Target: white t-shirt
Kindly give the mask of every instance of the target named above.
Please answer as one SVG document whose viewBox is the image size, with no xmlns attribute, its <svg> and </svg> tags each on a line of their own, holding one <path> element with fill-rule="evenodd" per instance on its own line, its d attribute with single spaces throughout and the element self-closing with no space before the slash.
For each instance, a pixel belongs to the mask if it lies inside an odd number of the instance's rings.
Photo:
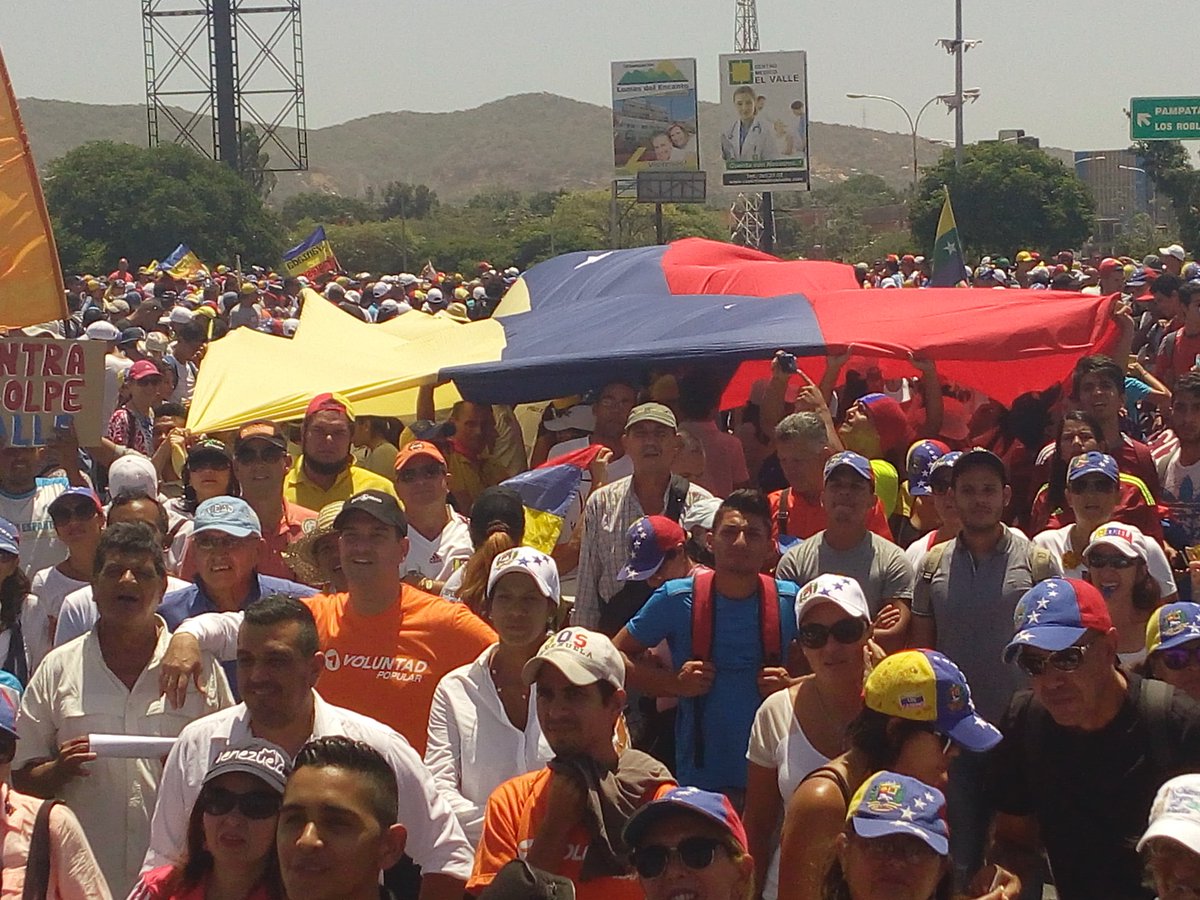
<svg viewBox="0 0 1200 900">
<path fill-rule="evenodd" d="M 68 486 L 67 478 L 61 477 L 37 478 L 33 491 L 19 495 L 13 495 L 0 490 L 0 516 L 20 529 L 20 562 L 22 570 L 29 575 L 49 566 L 56 565 L 67 557 L 67 550 L 58 538 L 48 511 L 49 506 Z"/>
<path fill-rule="evenodd" d="M 1187 466 L 1179 465 L 1180 449 L 1177 445 L 1167 456 L 1158 460 L 1156 464 L 1162 487 L 1162 502 L 1167 507 L 1169 519 L 1183 531 L 1187 545 L 1200 544 L 1200 462 Z"/>
<path fill-rule="evenodd" d="M 133 361 L 125 357 L 110 353 L 105 355 L 105 374 L 103 400 L 103 415 L 102 422 L 107 423 L 118 404 L 119 392 L 126 373 L 133 365 Z"/>
<path fill-rule="evenodd" d="M 1032 540 L 1034 544 L 1049 550 L 1062 565 L 1063 577 L 1087 580 L 1087 575 L 1082 559 L 1073 567 L 1068 567 L 1064 558 L 1065 554 L 1072 549 L 1071 534 L 1075 525 L 1071 524 L 1058 529 L 1046 530 L 1034 536 Z M 1148 538 L 1146 542 L 1147 562 L 1147 569 L 1159 586 L 1161 596 L 1165 598 L 1177 592 L 1177 586 L 1165 554 L 1158 542 Z"/>
<path fill-rule="evenodd" d="M 68 594 L 88 586 L 89 582 L 67 577 L 55 565 L 38 571 L 32 578 L 31 593 L 35 598 L 23 625 L 26 648 L 31 674 L 54 643 L 54 636 L 49 620 L 59 618 L 64 599 Z"/>
<path fill-rule="evenodd" d="M 426 538 L 410 523 L 408 531 L 410 549 L 401 567 L 402 573 L 417 572 L 423 577 L 438 581 L 445 581 L 450 575 L 463 566 L 473 552 L 473 547 L 467 518 L 447 506 L 449 520 L 437 537 L 432 540 Z"/>
<path fill-rule="evenodd" d="M 786 803 L 805 776 L 831 760 L 813 747 L 804 733 L 794 713 L 796 689 L 776 691 L 766 698 L 757 711 L 749 737 L 747 759 L 759 767 L 776 769 L 780 795 Z M 777 843 L 773 851 L 763 892 L 764 900 L 775 900 L 778 894 L 779 872 L 779 848 Z"/>
</svg>

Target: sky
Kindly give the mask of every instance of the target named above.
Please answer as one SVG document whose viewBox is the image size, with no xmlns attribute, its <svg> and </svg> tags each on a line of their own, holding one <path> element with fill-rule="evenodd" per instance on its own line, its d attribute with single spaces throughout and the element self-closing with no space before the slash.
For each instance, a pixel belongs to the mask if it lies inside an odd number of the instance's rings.
<svg viewBox="0 0 1200 900">
<path fill-rule="evenodd" d="M 410 110 L 434 112 L 467 109 L 516 93 L 549 92 L 597 104 L 610 104 L 609 61 L 664 57 L 696 57 L 701 100 L 717 101 L 717 55 L 733 50 L 734 0 L 433 0 L 302 0 L 307 123 L 313 129 L 380 112 Z M 1125 0 L 962 0 L 965 37 L 983 41 L 964 55 L 964 87 L 981 89 L 979 101 L 966 107 L 965 139 L 994 138 L 1000 128 L 1022 128 L 1046 145 L 1081 150 L 1127 147 L 1129 97 L 1200 94 L 1193 64 L 1169 31 L 1148 30 L 1149 23 L 1182 22 L 1183 0 L 1142 0 L 1134 12 Z M 953 60 L 934 41 L 954 34 L 954 0 L 757 0 L 761 50 L 807 50 L 810 112 L 813 120 L 908 132 L 902 112 L 884 102 L 846 99 L 846 92 L 888 94 L 915 113 L 929 97 L 954 90 Z M 145 100 L 140 0 L 34 0 L 7 4 L 0 25 L 0 47 L 18 96 L 100 103 L 139 103 Z M 936 104 L 920 119 L 921 136 L 952 142 L 954 119 Z M 159 8 L 197 8 L 197 0 L 159 0 Z M 243 5 L 272 5 L 269 0 L 243 0 Z"/>
</svg>

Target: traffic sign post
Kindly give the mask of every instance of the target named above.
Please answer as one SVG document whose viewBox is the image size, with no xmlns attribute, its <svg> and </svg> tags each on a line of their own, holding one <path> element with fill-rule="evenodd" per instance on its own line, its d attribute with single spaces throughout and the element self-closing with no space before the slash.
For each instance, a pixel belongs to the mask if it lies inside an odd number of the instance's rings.
<svg viewBox="0 0 1200 900">
<path fill-rule="evenodd" d="M 1130 102 L 1130 140 L 1200 140 L 1200 97 L 1163 97 L 1159 98 L 1132 98 Z"/>
</svg>

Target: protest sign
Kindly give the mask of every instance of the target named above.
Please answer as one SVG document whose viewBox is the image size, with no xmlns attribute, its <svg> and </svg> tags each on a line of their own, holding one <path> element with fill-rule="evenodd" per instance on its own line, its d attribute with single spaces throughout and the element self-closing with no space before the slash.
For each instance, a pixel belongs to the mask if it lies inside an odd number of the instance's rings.
<svg viewBox="0 0 1200 900">
<path fill-rule="evenodd" d="M 103 431 L 103 391 L 105 372 L 105 348 L 102 342 L 22 337 L 18 335 L 0 339 L 0 446 L 42 446 L 51 438 L 56 430 L 69 428 L 73 422 L 81 446 L 98 444 Z"/>
</svg>

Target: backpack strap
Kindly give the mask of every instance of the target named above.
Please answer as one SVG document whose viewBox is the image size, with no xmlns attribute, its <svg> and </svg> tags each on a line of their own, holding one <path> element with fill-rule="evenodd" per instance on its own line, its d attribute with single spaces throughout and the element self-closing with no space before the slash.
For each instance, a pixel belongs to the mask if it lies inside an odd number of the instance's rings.
<svg viewBox="0 0 1200 900">
<path fill-rule="evenodd" d="M 713 583 L 716 573 L 710 569 L 703 569 L 693 576 L 691 619 L 692 659 L 708 660 L 711 655 L 715 622 L 715 604 L 713 600 Z"/>
<path fill-rule="evenodd" d="M 44 801 L 38 809 L 28 851 L 22 900 L 43 900 L 47 897 L 50 881 L 51 850 L 49 827 L 51 810 L 61 801 L 50 799 Z"/>
<path fill-rule="evenodd" d="M 1149 756 L 1164 778 L 1174 775 L 1175 755 L 1173 751 L 1168 727 L 1169 711 L 1174 692 L 1166 682 L 1142 677 L 1139 688 L 1138 705 L 1146 721 L 1149 733 Z"/>
<path fill-rule="evenodd" d="M 914 594 L 912 604 L 913 610 L 921 610 L 920 615 L 932 615 L 931 584 L 942 562 L 949 542 L 943 542 L 934 545 L 928 549 L 922 558 L 914 587 Z"/>
<path fill-rule="evenodd" d="M 664 512 L 664 516 L 678 523 L 682 515 L 686 498 L 690 487 L 690 481 L 676 474 L 672 474 L 668 489 L 668 494 Z"/>
<path fill-rule="evenodd" d="M 778 533 L 781 538 L 787 535 L 791 490 L 790 486 L 782 489 L 779 500 L 776 516 L 776 521 Z"/>
<path fill-rule="evenodd" d="M 777 584 L 773 576 L 759 574 L 760 585 L 758 593 L 761 644 L 765 666 L 782 666 L 782 648 L 781 625 Z"/>
</svg>

